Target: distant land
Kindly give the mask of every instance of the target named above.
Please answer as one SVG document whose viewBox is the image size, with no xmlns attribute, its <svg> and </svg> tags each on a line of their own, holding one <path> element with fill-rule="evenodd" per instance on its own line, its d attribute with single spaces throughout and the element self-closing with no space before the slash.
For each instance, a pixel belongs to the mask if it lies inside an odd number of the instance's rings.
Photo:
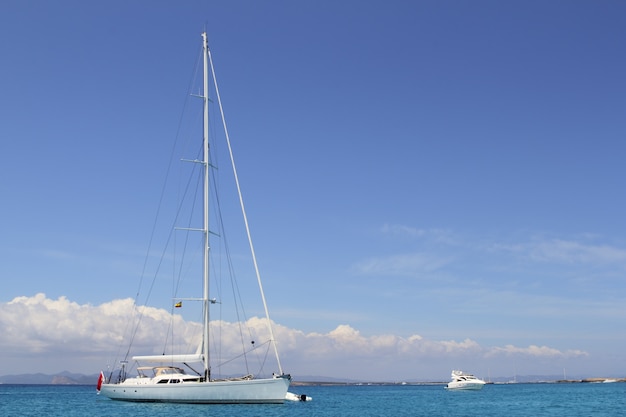
<svg viewBox="0 0 626 417">
<path fill-rule="evenodd" d="M 41 373 L 31 374 L 9 375 L 0 376 L 0 384 L 22 384 L 45 385 L 96 385 L 99 374 L 90 375 L 78 374 L 67 372 L 62 372 L 57 374 L 51 375 Z"/>
<path fill-rule="evenodd" d="M 66 371 L 51 375 L 42 373 L 30 374 L 8 375 L 0 376 L 0 384 L 65 385 L 96 385 L 99 374 L 86 375 L 82 374 L 72 373 Z M 518 375 L 509 377 L 487 378 L 488 382 L 495 383 L 584 383 L 605 382 L 626 382 L 626 378 L 614 377 L 570 378 L 564 379 L 562 375 L 532 375 L 522 376 Z M 432 381 L 411 379 L 400 381 L 364 381 L 341 378 L 337 378 L 320 376 L 293 376 L 293 380 L 292 385 L 296 386 L 311 385 L 334 385 L 357 384 L 445 384 L 449 380 L 441 381 Z"/>
</svg>

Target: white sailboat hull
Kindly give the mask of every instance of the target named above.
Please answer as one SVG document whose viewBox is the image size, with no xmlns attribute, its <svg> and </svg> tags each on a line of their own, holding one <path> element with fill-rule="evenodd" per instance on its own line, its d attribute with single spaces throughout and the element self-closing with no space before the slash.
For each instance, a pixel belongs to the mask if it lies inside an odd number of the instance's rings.
<svg viewBox="0 0 626 417">
<path fill-rule="evenodd" d="M 134 378 L 119 384 L 102 384 L 100 394 L 114 400 L 138 402 L 204 403 L 208 404 L 231 403 L 283 403 L 290 383 L 290 378 L 279 378 L 258 379 L 235 381 L 194 382 L 183 382 L 175 384 L 156 384 L 134 383 Z"/>
</svg>

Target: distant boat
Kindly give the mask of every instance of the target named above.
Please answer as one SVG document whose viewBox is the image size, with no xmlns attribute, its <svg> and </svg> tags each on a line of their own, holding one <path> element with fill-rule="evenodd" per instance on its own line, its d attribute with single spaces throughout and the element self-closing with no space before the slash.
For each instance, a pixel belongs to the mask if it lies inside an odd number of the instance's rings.
<svg viewBox="0 0 626 417">
<path fill-rule="evenodd" d="M 453 370 L 451 374 L 452 381 L 447 384 L 446 388 L 450 390 L 478 390 L 482 389 L 486 382 L 478 378 L 471 374 L 465 373 L 459 370 Z"/>
<path fill-rule="evenodd" d="M 268 325 L 269 343 L 273 345 L 278 369 L 270 377 L 258 378 L 244 372 L 240 377 L 221 379 L 215 379 L 211 373 L 209 350 L 209 307 L 217 300 L 209 298 L 209 206 L 209 176 L 213 167 L 209 159 L 208 129 L 209 83 L 209 72 L 214 81 L 215 76 L 210 52 L 208 47 L 207 34 L 202 33 L 202 51 L 204 70 L 203 77 L 204 91 L 201 97 L 204 101 L 203 138 L 203 160 L 195 161 L 202 166 L 203 187 L 201 191 L 204 195 L 203 202 L 203 227 L 199 230 L 203 235 L 202 297 L 197 299 L 203 305 L 202 341 L 196 353 L 134 356 L 132 360 L 143 363 L 150 363 L 154 365 L 137 367 L 138 377 L 127 377 L 125 367 L 127 362 L 123 361 L 120 373 L 115 377 L 101 373 L 97 388 L 99 394 L 114 400 L 141 402 L 204 403 L 283 403 L 288 395 L 291 376 L 282 372 L 260 279 L 257 274 L 262 299 Z M 195 372 L 190 363 L 196 363 L 199 370 L 194 374 L 187 374 L 185 367 Z M 306 397 L 291 395 L 289 399 L 306 400 Z M 175 307 L 181 307 L 183 302 L 178 302 Z M 218 103 L 221 108 L 218 95 Z"/>
</svg>

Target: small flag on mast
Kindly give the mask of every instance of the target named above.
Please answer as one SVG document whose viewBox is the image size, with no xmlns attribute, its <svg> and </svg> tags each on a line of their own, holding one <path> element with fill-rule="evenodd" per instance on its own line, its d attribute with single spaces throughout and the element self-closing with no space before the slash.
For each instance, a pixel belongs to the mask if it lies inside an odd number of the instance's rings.
<svg viewBox="0 0 626 417">
<path fill-rule="evenodd" d="M 181 308 L 182 306 L 182 301 L 177 302 L 174 306 L 176 308 Z"/>
</svg>

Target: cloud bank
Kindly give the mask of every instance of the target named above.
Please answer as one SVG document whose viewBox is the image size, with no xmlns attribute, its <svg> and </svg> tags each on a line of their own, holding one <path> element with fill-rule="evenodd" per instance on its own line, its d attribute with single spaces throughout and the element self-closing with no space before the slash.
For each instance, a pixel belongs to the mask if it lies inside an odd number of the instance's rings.
<svg viewBox="0 0 626 417">
<path fill-rule="evenodd" d="M 278 342 L 284 369 L 295 375 L 311 375 L 373 380 L 420 379 L 445 379 L 451 367 L 485 367 L 503 360 L 509 363 L 514 357 L 519 362 L 580 358 L 588 356 L 586 352 L 578 350 L 563 351 L 547 346 L 516 347 L 511 345 L 491 347 L 481 346 L 476 340 L 428 340 L 417 334 L 406 337 L 388 334 L 366 336 L 346 323 L 326 333 L 306 333 L 274 323 L 274 331 Z M 130 315 L 134 310 L 132 299 L 115 300 L 99 305 L 79 304 L 62 297 L 54 300 L 41 293 L 31 297 L 18 297 L 6 303 L 0 303 L 0 350 L 4 353 L 0 373 L 55 372 L 66 370 L 89 373 L 98 371 L 122 349 L 126 349 L 123 336 L 133 334 L 132 326 L 128 326 Z M 169 340 L 178 340 L 170 346 L 178 353 L 193 351 L 198 344 L 200 325 L 162 309 L 140 307 L 143 315 L 139 329 L 134 336 L 134 345 L 141 354 L 160 354 L 169 332 L 173 332 Z M 222 341 L 221 354 L 225 357 L 235 350 L 240 342 L 241 329 L 238 323 L 222 322 L 220 333 Z M 245 323 L 250 340 L 256 340 L 258 345 L 269 338 L 264 319 L 253 317 Z M 47 369 L 31 369 L 28 364 L 42 362 L 40 358 L 47 358 Z"/>
</svg>

